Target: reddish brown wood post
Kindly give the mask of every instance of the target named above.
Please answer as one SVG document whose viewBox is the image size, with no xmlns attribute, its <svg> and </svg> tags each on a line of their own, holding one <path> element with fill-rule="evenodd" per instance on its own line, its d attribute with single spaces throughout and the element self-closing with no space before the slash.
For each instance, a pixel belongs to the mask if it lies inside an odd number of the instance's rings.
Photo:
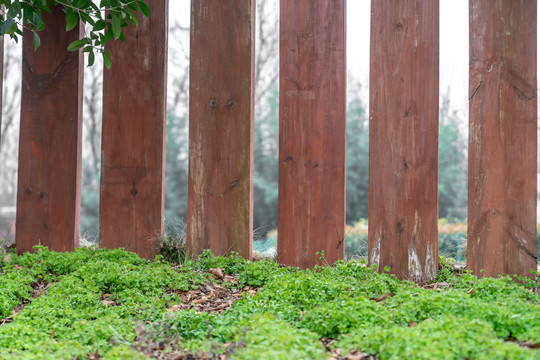
<svg viewBox="0 0 540 360">
<path fill-rule="evenodd" d="M 296 1 L 282 0 L 280 10 L 280 119 L 278 253 L 279 261 L 285 264 L 305 268 L 313 267 L 317 262 L 316 252 L 324 251 L 325 261 L 332 263 L 344 257 L 345 213 L 346 62 L 345 45 L 345 0 L 300 0 Z"/>
<path fill-rule="evenodd" d="M 369 263 L 378 265 L 381 270 L 387 266 L 400 278 L 418 281 L 429 281 L 436 276 L 438 263 L 437 214 L 438 129 L 439 67 L 439 1 L 404 0 L 400 1 L 372 0 L 370 79 L 370 136 L 369 197 Z"/>
<path fill-rule="evenodd" d="M 509 274 L 530 275 L 529 269 L 536 268 L 537 251 L 536 228 L 536 218 L 537 118 L 537 2 L 533 0 L 504 0 L 492 1 L 470 0 L 470 79 L 469 92 L 470 98 L 469 159 L 468 246 L 467 267 L 475 273 L 490 276 Z"/>
<path fill-rule="evenodd" d="M 138 28 L 132 27 L 125 29 L 125 42 L 112 42 L 110 49 L 112 56 L 112 67 L 108 70 L 104 70 L 103 91 L 102 159 L 100 201 L 100 241 L 102 246 L 109 248 L 123 247 L 145 258 L 153 258 L 159 250 L 157 236 L 163 232 L 164 210 L 164 182 L 166 99 L 167 29 L 168 0 L 155 0 L 150 3 L 151 14 L 149 18 L 139 16 Z"/>
<path fill-rule="evenodd" d="M 233 251 L 248 259 L 252 252 L 252 187 L 253 137 L 254 56 L 255 0 L 192 0 L 191 17 L 191 39 L 189 161 L 187 244 L 193 254 L 199 254 L 205 249 L 210 249 L 218 256 Z"/>
<path fill-rule="evenodd" d="M 60 7 L 54 7 L 51 14 L 44 14 L 46 29 L 40 33 L 41 45 L 35 52 L 32 32 L 24 30 L 23 39 L 22 86 L 17 205 L 16 226 L 16 245 L 20 253 L 30 251 L 34 245 L 41 244 L 57 251 L 72 251 L 79 243 L 80 191 L 81 169 L 82 92 L 83 86 L 83 59 L 81 51 L 67 52 L 68 44 L 80 37 L 83 29 L 78 26 L 70 32 L 65 31 L 65 15 Z"/>
</svg>

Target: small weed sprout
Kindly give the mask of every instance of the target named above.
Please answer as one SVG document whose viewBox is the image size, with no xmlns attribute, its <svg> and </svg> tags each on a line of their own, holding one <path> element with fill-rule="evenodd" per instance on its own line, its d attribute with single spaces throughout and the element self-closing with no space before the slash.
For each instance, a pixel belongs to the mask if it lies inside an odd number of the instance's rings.
<svg viewBox="0 0 540 360">
<path fill-rule="evenodd" d="M 186 224 L 182 222 L 183 223 L 178 224 L 161 234 L 158 234 L 157 237 L 160 249 L 159 253 L 166 261 L 177 264 L 185 264 L 190 261 L 190 256 L 186 246 L 186 232 L 187 228 Z"/>
</svg>

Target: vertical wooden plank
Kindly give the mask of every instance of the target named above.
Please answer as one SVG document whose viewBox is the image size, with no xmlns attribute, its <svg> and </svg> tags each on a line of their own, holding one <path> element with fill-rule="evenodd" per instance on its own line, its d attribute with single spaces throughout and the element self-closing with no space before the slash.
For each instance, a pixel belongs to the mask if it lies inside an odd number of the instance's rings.
<svg viewBox="0 0 540 360">
<path fill-rule="evenodd" d="M 41 46 L 35 52 L 32 32 L 25 30 L 23 36 L 23 52 L 21 114 L 19 149 L 18 189 L 16 224 L 17 228 L 16 239 L 17 248 L 20 253 L 30 251 L 34 245 L 41 244 L 57 251 L 70 251 L 79 245 L 79 232 L 81 160 L 83 65 L 82 52 L 67 52 L 68 44 L 80 37 L 84 30 L 78 26 L 70 32 L 65 32 L 65 14 L 60 7 L 53 7 L 51 14 L 44 14 L 45 30 L 40 32 Z"/>
<path fill-rule="evenodd" d="M 149 18 L 139 16 L 139 26 L 125 29 L 125 42 L 112 42 L 110 49 L 112 56 L 112 67 L 108 70 L 104 70 L 103 91 L 102 158 L 100 200 L 100 242 L 103 247 L 112 248 L 123 247 L 145 258 L 153 258 L 159 250 L 157 235 L 163 232 L 164 210 L 164 183 L 166 100 L 167 26 L 168 0 L 155 0 L 150 3 L 151 14 Z"/>
<path fill-rule="evenodd" d="M 467 267 L 480 276 L 482 268 L 486 276 L 505 274 L 531 275 L 529 269 L 536 269 L 537 251 L 536 228 L 537 108 L 537 0 L 502 0 L 492 1 L 470 0 L 470 81 L 469 90 L 470 98 L 469 159 L 468 246 Z"/>
<path fill-rule="evenodd" d="M 344 257 L 345 214 L 346 61 L 345 56 L 345 0 L 302 0 L 294 1 L 282 0 L 280 7 L 280 107 L 278 253 L 279 261 L 285 264 L 305 268 L 313 267 L 317 262 L 316 252 L 324 251 L 324 257 L 330 264 Z"/>
<path fill-rule="evenodd" d="M 234 251 L 249 259 L 252 251 L 252 196 L 254 64 L 254 53 L 255 5 L 254 0 L 192 0 L 191 19 L 190 126 L 187 245 L 193 254 L 199 254 L 205 249 L 211 249 L 214 254 L 219 255 Z"/>
<path fill-rule="evenodd" d="M 424 282 L 431 280 L 436 276 L 438 263 L 437 214 L 438 128 L 439 42 L 439 1 L 404 0 L 400 1 L 372 0 L 370 76 L 370 139 L 369 194 L 369 263 L 378 265 L 381 270 L 386 267 L 400 278 Z"/>
</svg>

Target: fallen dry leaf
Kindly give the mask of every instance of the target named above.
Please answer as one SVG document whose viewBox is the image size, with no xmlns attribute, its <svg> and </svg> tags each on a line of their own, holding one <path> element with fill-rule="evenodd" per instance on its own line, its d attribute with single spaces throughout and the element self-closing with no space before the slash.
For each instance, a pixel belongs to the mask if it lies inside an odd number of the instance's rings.
<svg viewBox="0 0 540 360">
<path fill-rule="evenodd" d="M 210 282 L 200 285 L 198 289 L 186 291 L 176 291 L 180 298 L 182 303 L 171 306 L 168 311 L 178 311 L 188 309 L 193 309 L 198 312 L 221 313 L 230 308 L 235 301 L 242 297 L 243 292 L 251 296 L 256 294 L 258 288 L 246 286 L 242 289 L 235 289 Z M 236 276 L 227 275 L 222 281 L 231 280 L 226 282 L 234 284 L 238 282 Z"/>
<path fill-rule="evenodd" d="M 415 322 L 411 320 L 409 323 L 409 327 L 415 327 L 417 325 L 416 322 Z"/>
<path fill-rule="evenodd" d="M 375 298 L 375 302 L 380 302 L 388 298 L 389 297 L 391 297 L 395 295 L 394 293 L 388 293 L 384 294 L 380 296 L 376 299 Z"/>
<path fill-rule="evenodd" d="M 145 328 L 142 324 L 140 324 L 136 327 L 135 332 L 137 337 L 141 337 L 141 336 L 144 332 Z"/>
<path fill-rule="evenodd" d="M 448 287 L 449 285 L 446 281 L 442 281 L 444 282 L 437 283 L 438 287 L 444 288 L 442 287 Z"/>
<path fill-rule="evenodd" d="M 115 305 L 115 301 L 107 299 L 103 299 L 102 302 L 102 303 L 104 306 Z"/>
<path fill-rule="evenodd" d="M 467 290 L 467 294 L 472 295 L 470 294 L 474 293 L 475 289 L 474 287 L 472 288 L 468 291 Z"/>
<path fill-rule="evenodd" d="M 116 305 L 116 303 L 115 301 L 110 299 L 111 294 L 109 293 L 104 293 L 101 298 L 102 300 L 102 304 L 106 306 L 112 305 Z"/>
<path fill-rule="evenodd" d="M 8 254 L 4 256 L 2 261 L 4 262 L 2 263 L 6 263 L 12 260 L 12 254 Z"/>
<path fill-rule="evenodd" d="M 529 340 L 525 341 L 519 341 L 515 339 L 511 338 L 508 339 L 504 341 L 507 342 L 511 342 L 523 347 L 533 349 L 540 349 L 540 344 L 537 344 Z"/>
<path fill-rule="evenodd" d="M 345 355 L 345 359 L 352 360 L 361 360 L 367 357 L 367 355 L 365 352 L 361 352 L 355 349 L 350 351 Z"/>
<path fill-rule="evenodd" d="M 221 268 L 217 267 L 219 268 L 214 269 L 210 269 L 211 273 L 216 280 L 220 280 L 224 278 L 223 272 L 222 272 Z"/>
<path fill-rule="evenodd" d="M 99 355 L 99 351 L 97 348 L 93 353 L 89 354 L 89 355 L 88 359 L 91 360 L 97 360 L 101 358 Z"/>
</svg>

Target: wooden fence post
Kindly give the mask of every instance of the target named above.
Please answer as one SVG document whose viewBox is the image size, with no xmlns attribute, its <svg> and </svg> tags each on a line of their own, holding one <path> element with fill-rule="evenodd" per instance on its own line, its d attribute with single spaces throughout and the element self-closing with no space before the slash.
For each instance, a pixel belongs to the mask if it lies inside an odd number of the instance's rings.
<svg viewBox="0 0 540 360">
<path fill-rule="evenodd" d="M 400 278 L 424 282 L 434 279 L 437 273 L 438 259 L 437 201 L 438 143 L 439 61 L 439 1 L 404 0 L 398 1 L 372 0 L 370 79 L 369 234 L 369 264 L 378 264 L 380 270 L 387 266 Z"/>
<path fill-rule="evenodd" d="M 278 260 L 286 265 L 309 268 L 317 264 L 318 252 L 324 251 L 326 262 L 331 263 L 344 257 L 345 217 L 346 95 L 345 0 L 282 0 L 280 7 L 280 107 L 278 250 Z"/>
<path fill-rule="evenodd" d="M 216 256 L 235 251 L 245 258 L 250 258 L 252 250 L 252 199 L 253 129 L 255 0 L 192 0 L 191 17 L 190 100 L 189 128 L 189 170 L 187 244 L 192 254 L 199 254 L 205 249 L 211 249 Z"/>
<path fill-rule="evenodd" d="M 103 94 L 102 160 L 100 200 L 100 241 L 102 246 L 109 248 L 123 247 L 145 258 L 152 258 L 159 252 L 158 235 L 163 232 L 164 210 L 164 183 L 166 100 L 167 28 L 168 0 L 153 0 L 150 5 L 151 13 L 149 19 L 140 15 L 138 28 L 130 27 L 124 30 L 125 42 L 112 42 L 109 48 L 112 54 L 112 67 L 108 70 L 104 69 Z"/>
<path fill-rule="evenodd" d="M 44 14 L 45 30 L 40 33 L 42 46 L 34 50 L 33 33 L 24 29 L 23 40 L 22 84 L 17 206 L 16 225 L 16 245 L 20 253 L 30 251 L 34 245 L 41 244 L 57 251 L 70 251 L 79 245 L 79 235 L 81 161 L 82 93 L 83 85 L 83 57 L 81 51 L 67 52 L 68 44 L 80 37 L 83 31 L 82 27 L 77 26 L 70 32 L 65 31 L 65 14 L 60 7 L 53 7 L 51 14 Z"/>
<path fill-rule="evenodd" d="M 467 267 L 478 275 L 494 276 L 501 274 L 531 275 L 529 269 L 536 269 L 537 253 L 536 226 L 537 110 L 537 2 L 533 0 L 516 1 L 512 0 L 484 1 L 470 0 L 470 77 L 469 90 L 470 122 L 469 135 L 468 244 Z"/>
</svg>

